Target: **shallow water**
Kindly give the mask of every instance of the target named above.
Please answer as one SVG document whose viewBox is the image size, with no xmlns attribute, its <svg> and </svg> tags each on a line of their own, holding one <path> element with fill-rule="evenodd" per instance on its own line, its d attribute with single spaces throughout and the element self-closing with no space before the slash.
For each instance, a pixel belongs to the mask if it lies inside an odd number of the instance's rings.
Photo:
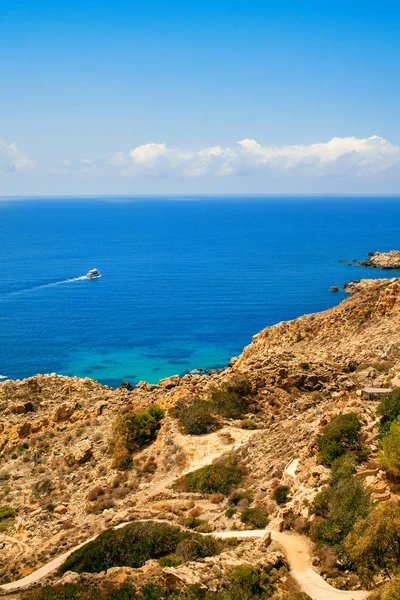
<svg viewBox="0 0 400 600">
<path fill-rule="evenodd" d="M 376 198 L 335 199 L 323 198 L 224 198 L 158 199 L 154 198 L 69 200 L 13 200 L 0 202 L 0 374 L 19 379 L 40 372 L 57 372 L 69 375 L 88 376 L 111 385 L 117 385 L 123 380 L 156 382 L 162 377 L 200 367 L 217 367 L 226 365 L 230 357 L 239 353 L 255 333 L 268 325 L 333 306 L 346 296 L 343 292 L 329 293 L 329 287 L 352 279 L 400 276 L 399 272 L 372 270 L 340 263 L 339 259 L 364 259 L 369 251 L 399 249 L 400 199 Z M 96 267 L 103 273 L 101 279 L 89 280 L 83 277 L 88 270 Z"/>
</svg>

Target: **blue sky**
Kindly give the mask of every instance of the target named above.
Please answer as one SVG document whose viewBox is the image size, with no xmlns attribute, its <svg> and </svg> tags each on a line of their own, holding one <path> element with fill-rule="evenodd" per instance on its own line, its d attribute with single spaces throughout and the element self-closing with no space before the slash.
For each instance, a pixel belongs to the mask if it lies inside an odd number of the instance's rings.
<svg viewBox="0 0 400 600">
<path fill-rule="evenodd" d="M 197 193 L 400 193 L 400 35 L 400 2 L 284 1 L 153 2 L 86 0 L 1 0 L 0 9 L 0 194 Z M 343 138 L 342 142 L 328 145 L 333 138 Z"/>
</svg>

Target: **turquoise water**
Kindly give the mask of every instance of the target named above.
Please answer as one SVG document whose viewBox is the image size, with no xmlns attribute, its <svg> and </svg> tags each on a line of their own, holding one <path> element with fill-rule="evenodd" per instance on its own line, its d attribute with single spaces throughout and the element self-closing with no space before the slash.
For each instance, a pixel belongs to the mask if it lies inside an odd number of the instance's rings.
<svg viewBox="0 0 400 600">
<path fill-rule="evenodd" d="M 226 365 L 230 357 L 239 353 L 255 333 L 270 324 L 328 308 L 345 297 L 345 293 L 331 294 L 328 287 L 363 277 L 391 277 L 400 273 L 366 269 L 339 263 L 339 259 L 365 258 L 369 251 L 400 249 L 400 199 L 376 198 L 337 199 L 331 198 L 225 198 L 168 198 L 48 199 L 4 200 L 0 202 L 0 374 L 16 379 L 47 371 L 91 377 L 110 385 L 117 385 L 123 380 L 156 382 L 163 377 L 201 367 L 218 367 Z M 77 279 L 96 266 L 103 276 L 98 280 Z"/>
</svg>

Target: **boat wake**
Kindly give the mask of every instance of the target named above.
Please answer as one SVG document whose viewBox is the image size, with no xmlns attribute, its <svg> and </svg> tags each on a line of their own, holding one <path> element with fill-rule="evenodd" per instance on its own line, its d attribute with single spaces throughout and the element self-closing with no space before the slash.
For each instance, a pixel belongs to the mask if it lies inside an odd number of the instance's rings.
<svg viewBox="0 0 400 600">
<path fill-rule="evenodd" d="M 46 283 L 19 290 L 14 291 L 6 293 L 2 295 L 3 298 L 7 298 L 15 296 L 22 295 L 26 293 L 41 289 L 53 287 L 66 284 L 83 280 L 88 280 L 91 278 L 86 275 L 75 277 L 53 282 Z"/>
</svg>

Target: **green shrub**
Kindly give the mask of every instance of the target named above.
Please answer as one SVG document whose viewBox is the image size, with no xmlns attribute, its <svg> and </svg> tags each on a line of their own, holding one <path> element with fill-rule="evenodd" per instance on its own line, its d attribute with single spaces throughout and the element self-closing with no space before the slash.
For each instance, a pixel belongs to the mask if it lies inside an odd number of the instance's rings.
<svg viewBox="0 0 400 600">
<path fill-rule="evenodd" d="M 385 470 L 392 479 L 400 479 L 400 416 L 397 420 L 392 422 L 390 428 L 389 433 L 383 438 L 378 460 L 381 468 Z"/>
<path fill-rule="evenodd" d="M 360 437 L 361 424 L 358 415 L 354 413 L 339 415 L 335 417 L 323 428 L 322 432 L 317 438 L 317 445 L 319 452 L 319 458 L 322 463 L 327 466 L 331 466 L 334 460 L 350 451 L 357 451 L 361 450 Z"/>
<path fill-rule="evenodd" d="M 185 433 L 191 435 L 201 435 L 209 433 L 219 428 L 219 424 L 216 418 L 212 413 L 213 407 L 210 402 L 196 398 L 191 404 L 178 403 L 176 407 L 171 412 L 172 416 L 178 419 Z"/>
<path fill-rule="evenodd" d="M 74 552 L 68 557 L 60 569 L 61 573 L 68 571 L 96 573 L 118 566 L 137 568 L 143 565 L 148 559 L 158 559 L 173 554 L 180 556 L 184 560 L 193 560 L 216 554 L 221 550 L 222 544 L 211 536 L 202 536 L 198 534 L 181 530 L 168 524 L 151 522 L 135 522 L 117 530 L 111 529 L 104 532 L 95 539 Z"/>
<path fill-rule="evenodd" d="M 174 554 L 170 554 L 163 557 L 161 557 L 158 561 L 161 567 L 176 567 L 180 565 L 184 562 L 182 558 Z"/>
<path fill-rule="evenodd" d="M 361 517 L 365 517 L 368 511 L 369 503 L 369 498 L 364 489 L 362 483 L 357 479 L 349 478 L 341 478 L 333 485 L 328 486 L 316 495 L 311 509 L 318 518 L 313 521 L 310 530 L 310 534 L 314 541 L 334 546 L 340 545 L 352 529 L 356 521 Z"/>
<path fill-rule="evenodd" d="M 243 500 L 248 500 L 249 503 L 251 503 L 253 499 L 253 494 L 251 490 L 234 490 L 229 497 L 228 501 L 229 505 L 236 506 Z"/>
<path fill-rule="evenodd" d="M 400 505 L 396 502 L 392 501 L 371 509 L 367 517 L 358 520 L 354 528 L 345 541 L 345 548 L 353 564 L 361 578 L 367 583 L 371 583 L 376 575 L 392 576 L 397 571 L 400 564 Z"/>
<path fill-rule="evenodd" d="M 164 411 L 159 406 L 152 406 L 147 409 L 138 411 L 132 411 L 118 417 L 115 424 L 113 436 L 110 444 L 110 448 L 113 458 L 113 465 L 117 468 L 125 469 L 129 467 L 131 463 L 133 454 L 150 443 L 156 438 L 161 425 L 161 421 L 164 415 Z"/>
<path fill-rule="evenodd" d="M 225 514 L 227 518 L 231 518 L 237 513 L 237 509 L 233 507 L 229 507 L 225 512 Z"/>
<path fill-rule="evenodd" d="M 240 565 L 231 569 L 228 575 L 229 584 L 228 585 L 228 597 L 234 600 L 250 600 L 256 598 L 268 598 L 271 594 L 272 590 L 269 575 L 259 567 L 248 565 Z"/>
<path fill-rule="evenodd" d="M 249 402 L 245 396 L 251 392 L 251 386 L 247 379 L 236 377 L 225 383 L 219 388 L 213 388 L 211 391 L 211 401 L 217 414 L 219 414 L 227 418 L 238 419 L 248 412 Z"/>
<path fill-rule="evenodd" d="M 334 460 L 331 466 L 331 474 L 330 485 L 335 486 L 340 480 L 347 479 L 351 478 L 356 472 L 356 462 L 355 458 L 352 454 L 348 453 Z"/>
<path fill-rule="evenodd" d="M 193 529 L 194 529 L 206 521 L 193 517 L 188 517 L 183 520 L 183 525 L 188 528 Z"/>
<path fill-rule="evenodd" d="M 243 476 L 243 472 L 241 468 L 227 459 L 226 460 L 203 467 L 186 475 L 179 480 L 177 484 L 178 490 L 187 492 L 212 493 L 220 493 L 226 495 L 230 492 L 232 487 L 240 482 Z"/>
<path fill-rule="evenodd" d="M 289 486 L 284 485 L 280 485 L 275 488 L 273 493 L 274 497 L 275 500 L 278 505 L 285 504 L 287 501 L 288 495 L 289 497 L 290 490 Z"/>
<path fill-rule="evenodd" d="M 252 529 L 264 529 L 268 523 L 269 520 L 268 513 L 265 508 L 259 507 L 249 508 L 244 511 L 241 516 L 241 522 L 247 524 Z"/>
<path fill-rule="evenodd" d="M 390 427 L 393 422 L 397 420 L 400 415 L 400 389 L 396 389 L 391 392 L 383 397 L 377 410 L 377 414 L 381 416 L 381 428 L 380 434 L 382 438 L 389 433 Z"/>
<path fill-rule="evenodd" d="M 0 521 L 6 520 L 7 519 L 11 519 L 15 518 L 16 514 L 15 510 L 12 507 L 8 506 L 3 506 L 1 507 L 0 508 Z"/>
<path fill-rule="evenodd" d="M 382 586 L 376 591 L 372 593 L 368 596 L 368 600 L 399 600 L 400 596 L 400 576 L 397 576 L 396 578 Z"/>
</svg>

